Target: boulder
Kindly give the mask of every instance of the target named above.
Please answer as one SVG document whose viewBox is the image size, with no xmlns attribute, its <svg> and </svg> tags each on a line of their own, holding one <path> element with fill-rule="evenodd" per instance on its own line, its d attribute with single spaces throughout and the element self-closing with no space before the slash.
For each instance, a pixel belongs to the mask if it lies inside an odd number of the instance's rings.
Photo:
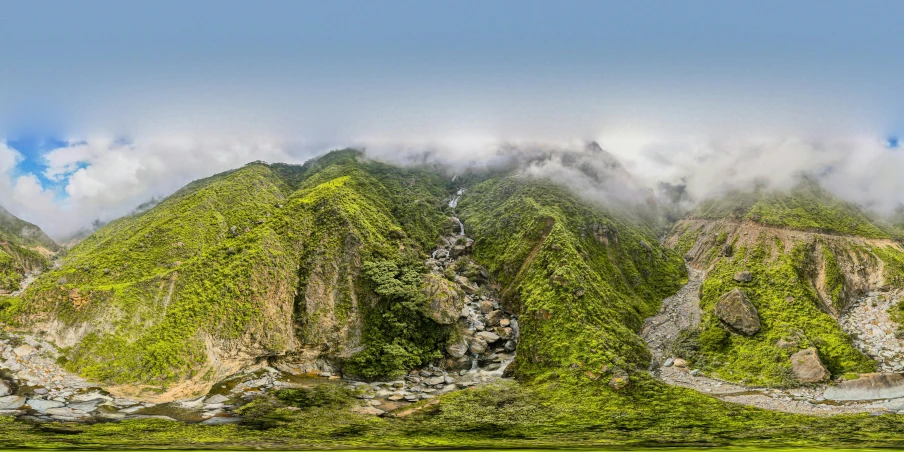
<svg viewBox="0 0 904 452">
<path fill-rule="evenodd" d="M 20 408 L 25 404 L 26 400 L 25 396 L 17 396 L 13 395 L 13 396 L 0 397 L 0 410 L 16 410 Z"/>
<path fill-rule="evenodd" d="M 869 374 L 861 374 L 857 379 L 840 382 L 836 385 L 827 387 L 824 396 L 827 400 L 841 401 L 849 401 L 891 399 L 904 397 L 904 375 L 899 374 L 871 373 Z"/>
<path fill-rule="evenodd" d="M 735 274 L 733 278 L 736 282 L 741 282 L 748 283 L 752 281 L 753 277 L 752 273 L 748 271 L 743 271 Z"/>
<path fill-rule="evenodd" d="M 761 326 L 757 311 L 754 305 L 749 301 L 744 293 L 740 289 L 736 288 L 731 291 L 723 295 L 716 304 L 714 308 L 715 315 L 732 329 L 742 334 L 750 336 L 758 332 Z"/>
<path fill-rule="evenodd" d="M 428 316 L 439 324 L 446 325 L 450 325 L 456 322 L 461 315 L 464 304 L 461 296 L 452 283 L 435 274 L 429 273 L 424 278 L 424 285 L 422 292 L 430 301 Z"/>
<path fill-rule="evenodd" d="M 447 345 L 446 350 L 449 356 L 456 358 L 461 358 L 467 353 L 468 349 L 468 344 L 463 340 L 451 343 Z"/>
<path fill-rule="evenodd" d="M 469 345 L 470 351 L 478 355 L 486 352 L 488 346 L 486 341 L 480 337 L 476 337 L 470 341 Z"/>
<path fill-rule="evenodd" d="M 496 342 L 500 340 L 500 336 L 492 332 L 486 331 L 476 333 L 476 337 L 484 340 L 487 344 L 491 344 Z"/>
<path fill-rule="evenodd" d="M 26 402 L 28 406 L 35 411 L 42 414 L 47 414 L 47 410 L 55 408 L 60 408 L 66 405 L 61 402 L 39 399 L 30 399 Z"/>
<path fill-rule="evenodd" d="M 469 250 L 468 249 L 465 245 L 456 245 L 451 248 L 450 253 L 450 257 L 454 259 L 463 256 L 467 254 Z"/>
<path fill-rule="evenodd" d="M 727 257 L 731 257 L 733 253 L 733 248 L 731 244 L 724 244 L 721 248 L 719 253 L 723 256 Z"/>
<path fill-rule="evenodd" d="M 33 347 L 27 344 L 24 344 L 12 350 L 17 357 L 24 357 L 28 356 L 32 354 L 36 351 Z"/>
<path fill-rule="evenodd" d="M 487 314 L 487 324 L 490 326 L 499 326 L 501 321 L 505 315 L 503 311 L 499 310 L 494 310 Z"/>
<path fill-rule="evenodd" d="M 798 381 L 805 383 L 813 383 L 825 381 L 830 377 L 830 373 L 826 369 L 821 362 L 818 356 L 816 349 L 812 348 L 808 348 L 797 352 L 790 357 L 794 374 Z"/>
</svg>

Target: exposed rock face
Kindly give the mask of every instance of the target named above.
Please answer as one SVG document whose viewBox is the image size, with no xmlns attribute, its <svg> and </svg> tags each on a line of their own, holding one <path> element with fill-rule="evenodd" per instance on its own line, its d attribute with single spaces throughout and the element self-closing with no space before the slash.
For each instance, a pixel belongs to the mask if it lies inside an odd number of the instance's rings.
<svg viewBox="0 0 904 452">
<path fill-rule="evenodd" d="M 423 293 L 427 296 L 430 301 L 430 308 L 428 316 L 439 324 L 448 325 L 455 323 L 458 319 L 464 306 L 461 294 L 456 289 L 452 283 L 435 274 L 427 274 L 424 278 L 424 284 Z"/>
<path fill-rule="evenodd" d="M 830 377 L 830 373 L 826 370 L 818 356 L 817 350 L 813 348 L 809 348 L 800 351 L 794 354 L 790 357 L 794 374 L 799 381 L 805 383 L 814 383 L 824 381 Z"/>
<path fill-rule="evenodd" d="M 854 380 L 845 381 L 833 386 L 828 387 L 823 396 L 828 400 L 845 401 L 887 399 L 904 397 L 904 375 L 900 374 L 884 373 L 873 373 L 869 374 L 861 374 L 859 378 Z"/>
<path fill-rule="evenodd" d="M 750 336 L 758 332 L 761 326 L 758 314 L 754 305 L 749 301 L 744 293 L 740 289 L 736 288 L 731 291 L 723 295 L 716 304 L 714 310 L 717 317 L 723 322 L 739 333 Z"/>
</svg>

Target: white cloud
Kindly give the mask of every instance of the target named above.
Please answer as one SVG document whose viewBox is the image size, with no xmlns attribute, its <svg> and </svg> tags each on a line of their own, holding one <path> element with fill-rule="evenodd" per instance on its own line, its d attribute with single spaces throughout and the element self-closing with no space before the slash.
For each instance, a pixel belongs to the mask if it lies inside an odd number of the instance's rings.
<svg viewBox="0 0 904 452">
<path fill-rule="evenodd" d="M 169 195 L 189 182 L 257 160 L 301 163 L 315 153 L 304 149 L 289 152 L 286 143 L 269 139 L 228 139 L 180 137 L 152 137 L 135 139 L 127 143 L 106 138 L 96 138 L 74 141 L 70 145 L 47 152 L 44 156 L 48 168 L 43 175 L 59 184 L 58 193 L 43 187 L 35 174 L 15 175 L 14 170 L 23 157 L 0 141 L 0 204 L 24 219 L 36 223 L 52 236 L 63 237 L 89 225 L 95 220 L 109 221 L 125 214 L 150 198 Z"/>
</svg>

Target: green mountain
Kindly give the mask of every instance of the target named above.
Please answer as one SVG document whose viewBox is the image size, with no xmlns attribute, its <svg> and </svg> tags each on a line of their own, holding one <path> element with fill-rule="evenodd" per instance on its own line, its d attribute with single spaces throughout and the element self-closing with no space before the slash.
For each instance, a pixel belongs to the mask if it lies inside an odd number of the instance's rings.
<svg viewBox="0 0 904 452">
<path fill-rule="evenodd" d="M 663 383 L 648 372 L 651 356 L 639 335 L 644 321 L 689 278 L 684 263 L 707 270 L 701 328 L 683 333 L 680 344 L 693 366 L 723 378 L 771 384 L 789 384 L 788 352 L 775 344 L 780 339 L 815 347 L 834 375 L 871 368 L 838 327 L 830 308 L 871 287 L 896 285 L 898 243 L 880 236 L 861 237 L 759 222 L 744 207 L 735 215 L 700 212 L 680 222 L 664 245 L 657 238 L 660 225 L 646 217 L 585 200 L 562 186 L 507 170 L 451 179 L 435 168 L 399 168 L 366 159 L 356 151 L 337 151 L 299 166 L 255 163 L 190 184 L 150 209 L 107 224 L 71 250 L 61 266 L 33 283 L 8 318 L 26 331 L 42 330 L 63 349 L 62 364 L 118 393 L 160 400 L 185 399 L 205 391 L 213 382 L 258 361 L 301 373 L 323 366 L 338 366 L 346 376 L 368 379 L 390 377 L 437 362 L 461 337 L 433 310 L 446 282 L 425 269 L 431 251 L 454 230 L 448 199 L 464 188 L 456 210 L 474 241 L 472 256 L 459 262 L 500 296 L 504 309 L 515 314 L 521 329 L 512 381 L 438 395 L 381 417 L 348 410 L 363 402 L 340 390 L 283 390 L 257 395 L 241 409 L 242 425 L 209 426 L 143 418 L 107 423 L 37 425 L 0 416 L 0 444 L 41 446 L 228 447 L 528 447 L 624 445 L 889 445 L 900 444 L 901 416 L 804 416 L 750 408 Z M 718 297 L 739 286 L 760 311 L 762 329 L 750 338 L 729 331 L 710 314 Z M 761 209 L 786 209 L 794 195 L 750 196 Z M 751 281 L 734 281 L 739 271 L 750 271 Z M 857 228 L 882 227 L 863 220 Z"/>
<path fill-rule="evenodd" d="M 373 332 L 369 320 L 390 307 L 375 295 L 360 271 L 369 262 L 391 262 L 403 267 L 420 259 L 449 221 L 442 212 L 445 183 L 435 172 L 398 169 L 367 160 L 355 151 L 335 152 L 302 166 L 255 163 L 190 184 L 149 210 L 110 223 L 71 249 L 61 268 L 43 276 L 24 297 L 22 323 L 50 319 L 49 334 L 59 344 L 69 348 L 68 368 L 98 381 L 124 385 L 122 392 L 169 398 L 195 393 L 258 359 L 296 357 L 304 366 L 321 357 L 333 361 L 359 363 L 351 372 L 393 374 L 437 356 L 445 332 L 424 326 L 411 334 L 398 324 L 391 331 Z M 404 313 L 412 327 L 426 321 L 424 314 Z M 354 353 L 367 355 L 369 359 L 348 360 Z"/>
<path fill-rule="evenodd" d="M 58 245 L 51 239 L 38 227 L 15 217 L 0 205 L 0 295 L 18 291 L 27 273 L 45 268 L 48 264 L 48 257 L 54 252 L 59 250 Z"/>
<path fill-rule="evenodd" d="M 804 180 L 794 188 L 782 191 L 762 189 L 734 193 L 702 203 L 688 218 L 677 223 L 667 244 L 683 254 L 692 266 L 707 271 L 701 299 L 703 318 L 700 330 L 687 332 L 686 354 L 698 368 L 726 380 L 762 384 L 790 386 L 799 384 L 792 370 L 790 354 L 812 346 L 833 376 L 876 370 L 876 363 L 859 351 L 839 325 L 838 318 L 857 298 L 869 292 L 890 290 L 904 285 L 904 250 L 886 223 L 875 220 L 857 206 L 838 199 L 812 181 Z M 715 315 L 715 306 L 723 296 L 737 287 L 756 308 L 762 327 L 755 335 L 737 334 Z"/>
</svg>

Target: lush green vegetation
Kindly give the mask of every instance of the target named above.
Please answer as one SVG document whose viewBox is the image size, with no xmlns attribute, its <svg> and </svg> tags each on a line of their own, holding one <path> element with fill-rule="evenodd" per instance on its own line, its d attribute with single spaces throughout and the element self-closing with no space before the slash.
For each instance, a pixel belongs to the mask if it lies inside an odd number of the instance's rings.
<svg viewBox="0 0 904 452">
<path fill-rule="evenodd" d="M 732 218 L 738 220 L 752 220 L 766 225 L 818 232 L 877 238 L 888 238 L 892 235 L 885 227 L 881 227 L 856 205 L 842 201 L 825 190 L 814 181 L 804 178 L 799 184 L 789 190 L 773 190 L 762 187 L 746 192 L 734 192 L 718 198 L 705 201 L 692 213 L 692 217 L 712 219 Z"/>
<path fill-rule="evenodd" d="M 422 291 L 422 281 L 426 268 L 420 260 L 400 264 L 386 260 L 366 262 L 362 272 L 380 299 L 377 306 L 369 310 L 364 329 L 366 348 L 348 360 L 346 371 L 350 374 L 370 379 L 381 377 L 403 375 L 407 370 L 422 366 L 441 357 L 450 330 L 437 324 L 424 314 L 429 301 Z"/>
<path fill-rule="evenodd" d="M 487 267 L 500 283 L 503 297 L 517 314 L 522 333 L 516 367 L 521 378 L 535 378 L 548 373 L 575 373 L 590 379 L 620 379 L 629 373 L 648 367 L 650 355 L 637 333 L 644 319 L 657 311 L 663 298 L 675 292 L 685 280 L 683 261 L 677 254 L 660 246 L 649 224 L 620 217 L 584 202 L 568 191 L 551 183 L 512 176 L 487 180 L 470 189 L 460 205 L 466 223 L 476 238 L 475 259 Z"/>
<path fill-rule="evenodd" d="M 199 376 L 207 364 L 206 337 L 257 350 L 261 355 L 284 353 L 296 342 L 315 344 L 328 340 L 339 343 L 354 335 L 345 327 L 357 325 L 361 318 L 376 318 L 386 306 L 360 278 L 360 267 L 369 261 L 418 259 L 447 223 L 441 198 L 446 194 L 445 179 L 426 169 L 405 170 L 363 159 L 359 152 L 335 152 L 302 166 L 254 164 L 191 184 L 150 210 L 109 223 L 70 251 L 61 269 L 43 275 L 25 295 L 24 316 L 50 313 L 68 325 L 87 324 L 95 328 L 69 350 L 67 367 L 90 378 L 111 383 L 147 383 L 162 386 Z"/>
<path fill-rule="evenodd" d="M 724 379 L 754 385 L 773 385 L 792 386 L 797 384 L 791 371 L 790 355 L 803 348 L 816 347 L 822 361 L 834 376 L 852 372 L 869 372 L 875 370 L 875 363 L 852 345 L 849 337 L 832 317 L 824 312 L 813 284 L 812 265 L 818 251 L 800 242 L 793 250 L 776 249 L 780 244 L 764 238 L 754 247 L 739 247 L 730 258 L 719 259 L 709 270 L 703 286 L 701 301 L 703 317 L 697 341 L 699 352 L 687 354 L 693 365 Z M 760 331 L 749 337 L 728 332 L 712 311 L 719 297 L 738 286 L 757 308 L 762 326 Z M 753 280 L 748 283 L 734 281 L 734 274 L 746 270 L 753 274 Z M 693 350 L 693 336 L 683 344 L 685 349 Z"/>
</svg>

